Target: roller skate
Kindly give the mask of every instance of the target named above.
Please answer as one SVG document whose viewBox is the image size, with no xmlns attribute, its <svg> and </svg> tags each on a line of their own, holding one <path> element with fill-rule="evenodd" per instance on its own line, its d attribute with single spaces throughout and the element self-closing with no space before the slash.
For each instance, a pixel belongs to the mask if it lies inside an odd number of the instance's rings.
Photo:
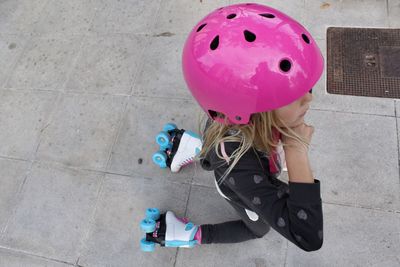
<svg viewBox="0 0 400 267">
<path fill-rule="evenodd" d="M 156 137 L 156 143 L 160 146 L 160 150 L 152 155 L 153 162 L 161 168 L 165 168 L 169 167 L 172 172 L 178 172 L 184 166 L 194 161 L 195 156 L 199 154 L 202 148 L 202 142 L 200 137 L 195 133 L 191 131 L 186 131 L 183 129 L 178 129 L 176 125 L 172 123 L 168 123 L 164 125 L 163 130 Z"/>
<path fill-rule="evenodd" d="M 155 250 L 155 245 L 158 244 L 162 247 L 176 247 L 191 248 L 200 243 L 197 239 L 201 239 L 201 231 L 198 226 L 195 225 L 186 218 L 177 218 L 171 210 L 161 214 L 157 208 L 148 208 L 146 211 L 146 218 L 140 222 L 140 227 L 146 234 L 145 238 L 141 239 L 140 244 L 141 250 L 147 252 L 151 252 Z"/>
</svg>

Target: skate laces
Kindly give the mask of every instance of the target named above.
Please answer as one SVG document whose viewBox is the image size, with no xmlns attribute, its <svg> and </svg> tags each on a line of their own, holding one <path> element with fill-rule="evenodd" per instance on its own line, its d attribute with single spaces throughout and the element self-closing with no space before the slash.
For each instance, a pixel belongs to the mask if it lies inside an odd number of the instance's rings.
<svg viewBox="0 0 400 267">
<path fill-rule="evenodd" d="M 187 165 L 193 162 L 194 160 L 194 156 L 191 157 L 186 159 L 179 165 L 182 167 Z"/>
</svg>

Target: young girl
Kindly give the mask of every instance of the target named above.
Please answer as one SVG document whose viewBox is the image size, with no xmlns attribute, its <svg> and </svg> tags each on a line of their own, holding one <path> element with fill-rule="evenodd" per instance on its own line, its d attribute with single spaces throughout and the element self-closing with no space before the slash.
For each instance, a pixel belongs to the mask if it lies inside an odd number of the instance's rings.
<svg viewBox="0 0 400 267">
<path fill-rule="evenodd" d="M 308 31 L 296 21 L 277 10 L 259 4 L 239 4 L 218 9 L 206 16 L 191 32 L 186 42 L 183 53 L 183 72 L 190 91 L 209 118 L 203 134 L 200 158 L 203 169 L 214 171 L 217 190 L 239 214 L 241 220 L 197 226 L 185 219 L 177 218 L 171 210 L 159 216 L 157 209 L 147 209 L 148 217 L 142 223 L 155 224 L 142 241 L 142 246 L 158 243 L 163 246 L 184 247 L 214 243 L 234 243 L 262 237 L 272 228 L 303 250 L 314 251 L 322 247 L 323 239 L 323 219 L 319 181 L 312 176 L 308 155 L 308 148 L 314 128 L 306 124 L 304 118 L 312 100 L 312 88 L 319 79 L 323 70 L 323 60 L 320 50 Z M 194 134 L 183 134 L 178 146 L 173 149 L 172 170 L 176 171 L 194 155 L 195 148 L 201 143 Z M 282 142 L 289 178 L 288 184 L 277 179 L 282 169 L 282 162 L 276 149 Z"/>
</svg>

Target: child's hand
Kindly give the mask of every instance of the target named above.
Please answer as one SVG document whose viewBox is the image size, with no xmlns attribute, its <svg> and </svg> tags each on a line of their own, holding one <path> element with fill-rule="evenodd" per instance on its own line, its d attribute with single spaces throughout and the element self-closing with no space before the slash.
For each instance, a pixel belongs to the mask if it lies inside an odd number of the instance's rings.
<svg viewBox="0 0 400 267">
<path fill-rule="evenodd" d="M 282 142 L 287 145 L 283 147 L 285 152 L 285 153 L 294 151 L 301 152 L 308 152 L 308 146 L 304 146 L 303 144 L 296 140 L 292 138 L 288 138 L 288 137 L 282 135 Z M 291 129 L 299 135 L 306 139 L 308 143 L 311 143 L 312 134 L 314 133 L 314 127 L 305 123 L 299 125 L 292 128 Z"/>
</svg>

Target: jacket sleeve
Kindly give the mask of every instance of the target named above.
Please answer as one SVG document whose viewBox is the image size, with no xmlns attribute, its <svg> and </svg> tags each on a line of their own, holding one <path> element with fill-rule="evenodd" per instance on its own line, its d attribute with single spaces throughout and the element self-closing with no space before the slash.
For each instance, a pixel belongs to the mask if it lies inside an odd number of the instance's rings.
<svg viewBox="0 0 400 267">
<path fill-rule="evenodd" d="M 314 251 L 320 249 L 323 243 L 323 220 L 322 203 L 320 195 L 320 181 L 314 178 L 314 183 L 295 183 L 289 182 L 288 185 L 282 182 L 278 187 L 276 182 L 272 183 L 266 172 L 259 163 L 258 155 L 253 151 L 248 151 L 239 161 L 223 182 L 222 185 L 228 187 L 249 209 L 257 214 L 258 218 L 270 224 L 271 227 L 297 246 L 306 251 Z M 228 166 L 226 163 L 224 166 L 219 165 L 220 173 L 225 171 Z"/>
</svg>

